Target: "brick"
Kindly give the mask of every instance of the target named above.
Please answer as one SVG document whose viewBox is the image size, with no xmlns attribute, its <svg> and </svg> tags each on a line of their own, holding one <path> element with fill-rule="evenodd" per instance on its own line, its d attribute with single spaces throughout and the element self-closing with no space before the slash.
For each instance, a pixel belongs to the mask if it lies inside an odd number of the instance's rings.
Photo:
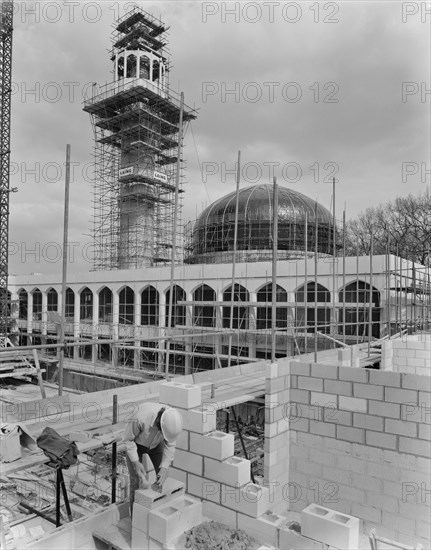
<svg viewBox="0 0 431 550">
<path fill-rule="evenodd" d="M 357 517 L 363 520 L 368 520 L 380 524 L 381 522 L 382 513 L 380 509 L 362 505 L 357 503 L 352 503 L 352 514 Z"/>
<path fill-rule="evenodd" d="M 338 548 L 353 550 L 359 549 L 359 536 L 360 522 L 358 518 L 337 512 L 325 507 L 311 504 L 301 512 L 301 534 L 310 538 Z"/>
<path fill-rule="evenodd" d="M 201 386 L 181 383 L 173 379 L 169 382 L 164 382 L 159 385 L 159 402 L 170 406 L 188 410 L 202 405 Z"/>
<path fill-rule="evenodd" d="M 184 494 L 185 488 L 183 483 L 172 478 L 167 478 L 163 486 L 162 492 L 155 491 L 150 488 L 146 489 L 140 489 L 135 491 L 135 503 L 150 509 L 160 506 L 169 501 L 170 498 L 176 498 Z"/>
<path fill-rule="evenodd" d="M 385 401 L 397 403 L 418 403 L 418 392 L 413 390 L 400 389 L 390 388 L 385 388 Z"/>
<path fill-rule="evenodd" d="M 362 460 L 351 457 L 353 456 L 340 455 L 336 454 L 336 464 L 338 468 L 354 473 L 362 474 L 365 473 L 365 462 Z"/>
<path fill-rule="evenodd" d="M 259 541 L 268 543 L 275 546 L 278 544 L 278 530 L 285 521 L 286 518 L 280 515 L 271 513 L 266 513 L 258 518 L 252 518 L 239 512 L 237 515 L 238 521 L 238 529 L 242 529 L 249 535 Z"/>
<path fill-rule="evenodd" d="M 339 379 L 349 381 L 366 383 L 368 380 L 368 370 L 363 368 L 347 368 L 339 367 Z"/>
<path fill-rule="evenodd" d="M 337 400 L 338 396 L 334 394 L 311 392 L 310 401 L 311 405 L 328 406 L 336 408 L 338 407 L 338 402 Z"/>
<path fill-rule="evenodd" d="M 351 486 L 337 485 L 337 492 L 336 496 L 341 499 L 359 503 L 364 504 L 366 498 L 364 490 L 360 489 Z M 329 506 L 329 501 L 328 504 Z"/>
<path fill-rule="evenodd" d="M 298 389 L 309 390 L 322 392 L 323 390 L 323 380 L 320 378 L 315 378 L 302 376 L 298 376 L 298 382 L 297 380 Z"/>
<path fill-rule="evenodd" d="M 340 439 L 357 443 L 365 443 L 365 433 L 363 429 L 355 428 L 344 426 L 337 426 L 337 439 Z"/>
<path fill-rule="evenodd" d="M 202 410 L 198 409 L 190 410 L 182 410 L 181 413 L 183 420 L 184 429 L 193 432 L 201 434 L 206 434 L 216 430 L 216 410 L 213 404 L 205 404 Z"/>
<path fill-rule="evenodd" d="M 370 429 L 376 431 L 383 431 L 384 425 L 384 421 L 382 417 L 359 413 L 353 413 L 353 425 L 356 427 Z"/>
<path fill-rule="evenodd" d="M 401 436 L 399 440 L 399 448 L 400 452 L 410 453 L 424 457 L 431 457 L 431 448 L 429 441 L 422 440 L 418 440 Z"/>
<path fill-rule="evenodd" d="M 237 513 L 225 507 L 215 503 L 207 501 L 203 501 L 203 514 L 211 520 L 219 522 L 224 524 L 234 529 L 238 529 L 237 522 Z"/>
<path fill-rule="evenodd" d="M 369 414 L 374 415 L 399 419 L 401 411 L 401 407 L 399 404 L 376 401 L 371 400 L 368 402 L 369 410 Z"/>
<path fill-rule="evenodd" d="M 203 471 L 203 457 L 200 455 L 184 451 L 180 449 L 176 449 L 175 455 L 174 457 L 173 466 L 181 470 L 192 473 L 198 475 L 202 475 Z"/>
<path fill-rule="evenodd" d="M 425 439 L 429 441 L 431 438 L 431 425 L 421 424 L 419 426 L 419 438 L 421 439 Z"/>
<path fill-rule="evenodd" d="M 324 380 L 324 388 L 325 392 L 334 394 L 338 395 L 351 396 L 352 394 L 352 382 L 333 380 Z"/>
<path fill-rule="evenodd" d="M 297 361 L 291 361 L 290 366 L 292 376 L 293 375 L 309 376 L 310 374 L 310 364 Z"/>
<path fill-rule="evenodd" d="M 386 512 L 398 514 L 398 499 L 390 496 L 378 494 L 368 493 L 367 496 L 367 504 L 373 507 L 379 508 Z"/>
<path fill-rule="evenodd" d="M 188 496 L 183 496 L 170 502 L 167 506 L 158 508 L 151 511 L 149 515 L 149 536 L 159 542 L 165 544 L 177 538 L 184 532 L 192 528 L 202 522 L 202 503 Z"/>
<path fill-rule="evenodd" d="M 290 389 L 290 398 L 292 403 L 300 403 L 309 404 L 310 400 L 310 392 L 305 390 L 294 389 Z"/>
<path fill-rule="evenodd" d="M 335 365 L 311 364 L 311 375 L 314 377 L 319 377 L 327 379 L 331 378 L 336 380 L 338 377 L 338 367 L 339 366 Z"/>
<path fill-rule="evenodd" d="M 395 435 L 387 434 L 381 432 L 377 432 L 366 430 L 366 444 L 375 446 L 380 448 L 393 449 L 397 449 L 397 438 Z"/>
<path fill-rule="evenodd" d="M 364 399 L 352 397 L 339 396 L 339 408 L 342 409 L 360 412 L 367 412 L 367 401 Z"/>
<path fill-rule="evenodd" d="M 219 431 L 215 431 L 205 435 L 196 434 L 191 432 L 190 435 L 190 450 L 195 453 L 218 460 L 223 460 L 234 455 L 234 435 L 230 433 L 229 434 Z"/>
<path fill-rule="evenodd" d="M 278 548 L 285 550 L 291 548 L 297 550 L 323 550 L 323 544 L 308 538 L 295 531 L 290 529 L 286 526 L 282 526 L 279 531 L 279 539 Z"/>
<path fill-rule="evenodd" d="M 396 532 L 406 533 L 412 536 L 415 530 L 415 520 L 406 518 L 404 518 L 401 516 L 382 511 L 382 526 L 392 527 L 396 526 Z"/>
<path fill-rule="evenodd" d="M 344 471 L 336 468 L 323 466 L 323 477 L 324 479 L 347 485 L 351 484 L 351 476 L 350 472 Z"/>
<path fill-rule="evenodd" d="M 378 480 L 385 480 L 397 482 L 399 481 L 400 470 L 397 468 L 391 467 L 385 464 L 368 463 L 367 466 L 367 474 L 372 477 L 378 478 Z"/>
<path fill-rule="evenodd" d="M 417 424 L 413 422 L 409 422 L 405 421 L 390 419 L 385 419 L 385 432 L 390 433 L 407 436 L 408 437 L 417 437 Z"/>
<path fill-rule="evenodd" d="M 401 384 L 401 375 L 398 373 L 383 371 L 379 371 L 374 369 L 370 371 L 370 378 L 369 380 L 370 384 L 374 384 L 379 385 L 396 387 L 399 388 Z"/>
<path fill-rule="evenodd" d="M 208 458 L 204 458 L 204 475 L 205 477 L 230 486 L 242 486 L 250 482 L 250 461 L 240 457 L 231 457 L 221 462 Z"/>
<path fill-rule="evenodd" d="M 379 401 L 383 400 L 384 394 L 383 387 L 369 384 L 364 384 L 354 383 L 353 388 L 353 393 L 355 397 L 360 397 L 368 399 L 378 400 Z"/>
<path fill-rule="evenodd" d="M 215 502 L 220 504 L 221 494 L 221 488 L 220 484 L 215 481 L 204 478 L 200 476 L 196 476 L 192 474 L 188 474 L 187 493 L 196 497 Z"/>
<path fill-rule="evenodd" d="M 315 434 L 330 437 L 334 437 L 335 439 L 336 427 L 334 424 L 316 421 L 310 420 L 310 432 Z"/>
<path fill-rule="evenodd" d="M 269 489 L 252 483 L 239 488 L 233 488 L 222 484 L 222 489 L 221 504 L 226 507 L 250 516 L 256 518 L 267 512 L 270 507 L 269 493 Z"/>
</svg>

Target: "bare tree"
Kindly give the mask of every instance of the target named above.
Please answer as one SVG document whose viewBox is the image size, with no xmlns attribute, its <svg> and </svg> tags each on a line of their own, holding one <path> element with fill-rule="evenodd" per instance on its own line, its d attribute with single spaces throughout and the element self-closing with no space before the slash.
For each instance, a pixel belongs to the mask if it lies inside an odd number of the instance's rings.
<svg viewBox="0 0 431 550">
<path fill-rule="evenodd" d="M 429 193 L 424 193 L 417 196 L 409 195 L 405 197 L 398 197 L 394 201 L 375 207 L 368 208 L 355 219 L 348 221 L 346 225 L 346 255 L 356 255 L 357 251 L 361 255 L 368 254 L 370 250 L 371 234 L 374 238 L 374 254 L 384 254 L 389 246 L 389 252 L 424 265 L 431 262 L 430 254 L 431 244 L 431 198 Z"/>
</svg>

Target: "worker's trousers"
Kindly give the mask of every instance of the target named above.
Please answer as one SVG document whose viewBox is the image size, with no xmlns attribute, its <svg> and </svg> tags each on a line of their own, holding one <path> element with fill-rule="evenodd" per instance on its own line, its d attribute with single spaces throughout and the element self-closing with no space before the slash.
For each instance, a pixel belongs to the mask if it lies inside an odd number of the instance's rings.
<svg viewBox="0 0 431 550">
<path fill-rule="evenodd" d="M 137 444 L 137 449 L 139 461 L 142 462 L 142 458 L 144 454 L 148 455 L 154 467 L 156 474 L 158 474 L 163 456 L 164 443 L 162 441 L 158 446 L 152 449 Z M 130 479 L 130 500 L 132 504 L 134 502 L 134 498 L 135 490 L 139 489 L 139 478 L 134 467 L 127 454 L 126 455 L 126 460 L 128 468 Z"/>
</svg>

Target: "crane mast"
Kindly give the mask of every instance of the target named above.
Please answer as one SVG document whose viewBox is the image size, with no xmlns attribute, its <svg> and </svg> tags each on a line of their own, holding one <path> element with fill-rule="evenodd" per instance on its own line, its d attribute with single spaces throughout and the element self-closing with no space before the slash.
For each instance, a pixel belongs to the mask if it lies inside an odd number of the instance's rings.
<svg viewBox="0 0 431 550">
<path fill-rule="evenodd" d="M 13 15 L 13 0 L 3 0 L 0 7 L 0 129 L 0 338 L 7 336 L 8 330 L 9 313 L 8 292 L 8 254 L 9 232 L 9 206 L 10 184 L 10 133 L 11 111 L 11 90 Z"/>
</svg>

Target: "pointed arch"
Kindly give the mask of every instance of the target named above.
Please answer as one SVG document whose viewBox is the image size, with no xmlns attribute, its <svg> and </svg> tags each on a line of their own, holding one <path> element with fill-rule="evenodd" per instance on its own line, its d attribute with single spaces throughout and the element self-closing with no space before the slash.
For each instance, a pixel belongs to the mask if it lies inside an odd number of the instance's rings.
<svg viewBox="0 0 431 550">
<path fill-rule="evenodd" d="M 238 302 L 248 302 L 250 298 L 248 290 L 243 286 L 237 283 L 233 284 L 233 288 L 231 284 L 223 293 L 223 302 L 228 302 L 232 300 L 232 293 L 233 295 L 233 301 Z M 249 328 L 249 307 L 234 306 L 232 316 L 232 328 L 247 329 Z M 223 306 L 223 328 L 230 328 L 231 308 L 230 306 Z"/>
<path fill-rule="evenodd" d="M 272 328 L 272 283 L 269 283 L 261 288 L 257 293 L 257 303 L 267 303 L 266 307 L 257 307 L 256 329 L 268 329 Z M 288 312 L 287 307 L 276 307 L 276 328 L 287 328 L 287 318 Z M 288 302 L 288 297 L 287 292 L 284 288 L 277 284 L 276 287 L 276 302 Z"/>
<path fill-rule="evenodd" d="M 24 289 L 20 289 L 18 293 L 19 307 L 18 318 L 21 320 L 27 320 L 28 316 L 28 294 L 26 290 Z"/>
<path fill-rule="evenodd" d="M 88 287 L 84 287 L 80 293 L 80 322 L 88 321 L 92 321 L 93 317 L 93 293 Z"/>
<path fill-rule="evenodd" d="M 35 288 L 32 292 L 33 299 L 33 303 L 32 314 L 33 320 L 42 320 L 42 293 L 39 288 Z"/>
<path fill-rule="evenodd" d="M 141 296 L 141 325 L 146 326 L 159 326 L 159 302 L 160 300 L 159 293 L 155 287 L 151 285 L 149 285 L 142 291 Z"/>
<path fill-rule="evenodd" d="M 119 324 L 134 324 L 134 292 L 129 286 L 125 286 L 119 293 Z"/>
<path fill-rule="evenodd" d="M 173 288 L 172 299 L 172 306 L 171 327 L 178 325 L 186 325 L 186 305 L 178 305 L 178 302 L 185 301 L 186 299 L 186 293 L 183 288 L 175 284 Z M 169 313 L 170 291 L 169 288 L 166 292 L 166 327 L 169 323 Z"/>
<path fill-rule="evenodd" d="M 99 323 L 113 323 L 113 292 L 109 287 L 105 286 L 98 291 L 99 297 Z"/>
<path fill-rule="evenodd" d="M 50 288 L 47 292 L 47 311 L 57 312 L 58 310 L 58 293 L 54 288 Z"/>
<path fill-rule="evenodd" d="M 330 318 L 331 312 L 330 308 L 326 304 L 331 304 L 331 297 L 330 292 L 326 287 L 313 281 L 301 286 L 295 292 L 295 301 L 305 304 L 296 308 L 296 323 L 298 327 L 304 327 L 308 333 L 312 333 L 316 330 L 325 334 L 330 332 Z M 320 303 L 316 308 L 315 303 Z"/>
<path fill-rule="evenodd" d="M 197 304 L 193 306 L 193 324 L 197 326 L 208 327 L 215 327 L 215 306 L 208 304 L 199 305 Z M 208 285 L 202 283 L 193 293 L 193 302 L 216 302 L 216 293 L 214 289 Z"/>
<path fill-rule="evenodd" d="M 360 280 L 349 283 L 339 291 L 339 301 L 346 304 L 344 308 L 339 310 L 339 315 L 340 333 L 345 327 L 345 334 L 351 336 L 365 336 L 369 335 L 370 329 L 370 309 L 369 305 L 371 297 L 371 336 L 378 338 L 380 337 L 380 292 L 374 287 L 370 287 L 369 283 Z M 345 323 L 343 322 L 344 317 L 345 312 Z M 351 304 L 350 308 L 347 304 Z"/>
</svg>

